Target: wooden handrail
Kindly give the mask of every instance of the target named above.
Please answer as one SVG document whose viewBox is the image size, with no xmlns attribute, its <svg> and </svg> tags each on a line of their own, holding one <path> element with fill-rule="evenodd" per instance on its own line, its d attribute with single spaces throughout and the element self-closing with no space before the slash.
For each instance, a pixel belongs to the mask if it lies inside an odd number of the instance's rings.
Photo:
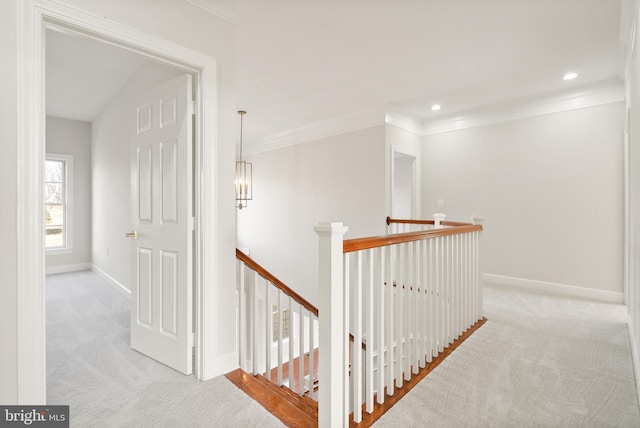
<svg viewBox="0 0 640 428">
<path fill-rule="evenodd" d="M 351 239 L 343 241 L 343 253 L 347 253 L 379 247 L 427 239 L 432 239 L 437 237 L 468 233 L 483 230 L 482 224 L 475 225 L 463 223 L 463 225 L 449 228 L 435 229 L 431 230 L 371 237 Z"/>
<path fill-rule="evenodd" d="M 243 262 L 261 276 L 294 300 L 316 316 L 318 316 L 318 309 L 298 294 L 269 272 L 243 252 L 236 248 L 236 258 Z"/>
<path fill-rule="evenodd" d="M 431 225 L 435 224 L 434 220 L 425 220 L 403 219 L 394 219 L 388 216 L 386 219 L 386 224 L 389 225 L 392 223 L 409 224 L 427 224 Z"/>
<path fill-rule="evenodd" d="M 436 224 L 434 220 L 428 220 L 406 219 L 394 219 L 390 217 L 386 217 L 386 224 L 389 225 L 392 223 L 405 224 L 415 224 L 432 225 Z M 472 223 L 459 222 L 442 220 L 440 224 L 444 226 L 452 226 L 456 227 L 459 226 L 472 225 Z"/>
</svg>

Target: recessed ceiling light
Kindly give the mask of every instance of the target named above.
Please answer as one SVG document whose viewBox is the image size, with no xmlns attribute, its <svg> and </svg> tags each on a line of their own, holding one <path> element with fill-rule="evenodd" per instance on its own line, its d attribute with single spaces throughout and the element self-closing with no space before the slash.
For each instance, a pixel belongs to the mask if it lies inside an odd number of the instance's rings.
<svg viewBox="0 0 640 428">
<path fill-rule="evenodd" d="M 575 79 L 578 75 L 577 73 L 573 72 L 568 72 L 570 73 L 566 73 L 563 77 L 563 81 L 564 79 L 566 81 Z"/>
<path fill-rule="evenodd" d="M 436 104 L 432 105 L 431 109 L 434 111 L 438 111 L 442 108 L 441 107 L 439 104 Z"/>
</svg>

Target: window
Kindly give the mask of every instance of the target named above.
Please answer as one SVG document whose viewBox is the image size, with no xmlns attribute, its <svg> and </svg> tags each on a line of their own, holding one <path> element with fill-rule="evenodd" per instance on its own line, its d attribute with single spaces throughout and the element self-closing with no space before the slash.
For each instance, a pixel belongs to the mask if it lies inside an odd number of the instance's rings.
<svg viewBox="0 0 640 428">
<path fill-rule="evenodd" d="M 280 337 L 280 329 L 279 325 L 282 321 L 282 338 L 283 340 L 289 337 L 289 309 L 282 309 L 280 312 L 277 305 L 272 305 L 272 338 L 273 342 L 277 342 Z"/>
<path fill-rule="evenodd" d="M 47 154 L 45 162 L 44 179 L 45 223 L 45 249 L 58 251 L 71 250 L 72 246 L 72 229 L 71 225 L 72 211 L 72 183 L 73 157 L 69 155 L 53 154 Z"/>
</svg>

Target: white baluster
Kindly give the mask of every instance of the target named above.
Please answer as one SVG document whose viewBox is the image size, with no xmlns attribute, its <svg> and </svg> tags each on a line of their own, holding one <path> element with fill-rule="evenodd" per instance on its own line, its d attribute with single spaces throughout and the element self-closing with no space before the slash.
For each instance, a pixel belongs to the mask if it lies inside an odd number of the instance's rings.
<svg viewBox="0 0 640 428">
<path fill-rule="evenodd" d="M 305 377 L 304 369 L 305 365 L 304 361 L 305 357 L 305 317 L 306 309 L 303 308 L 302 304 L 299 304 L 298 331 L 299 329 L 299 353 L 298 376 L 298 394 L 302 396 L 304 393 L 304 375 Z M 311 319 L 311 314 L 309 314 L 309 319 Z"/>
<path fill-rule="evenodd" d="M 362 419 L 362 410 L 363 396 L 362 385 L 363 381 L 362 372 L 362 343 L 363 339 L 362 334 L 362 313 L 363 295 L 362 297 L 363 267 L 362 252 L 358 251 L 355 255 L 355 272 L 356 276 L 353 291 L 352 307 L 353 311 L 353 331 L 354 339 L 352 347 L 351 367 L 351 371 L 353 386 L 353 402 L 354 422 L 360 422 Z M 349 271 L 349 261 L 350 257 L 345 257 L 345 273 Z M 345 283 L 345 288 L 350 289 L 349 284 Z M 351 276 L 347 275 L 347 280 Z"/>
<path fill-rule="evenodd" d="M 417 323 L 419 331 L 419 340 L 417 348 L 418 356 L 418 368 L 423 368 L 425 359 L 424 344 L 426 335 L 424 318 L 425 312 L 425 295 L 426 297 L 425 288 L 426 287 L 425 272 L 426 268 L 424 264 L 424 256 L 425 252 L 424 248 L 425 240 L 422 240 L 416 243 L 418 250 L 418 257 L 416 261 L 417 267 L 418 289 L 417 296 L 418 300 L 416 308 L 417 308 Z"/>
<path fill-rule="evenodd" d="M 454 236 L 453 243 L 454 241 L 454 264 L 453 262 L 454 274 L 455 293 L 454 302 L 455 314 L 454 321 L 454 339 L 460 337 L 462 328 L 461 317 L 462 312 L 461 309 L 462 302 L 461 291 L 461 269 L 460 234 Z"/>
<path fill-rule="evenodd" d="M 427 326 L 426 335 L 427 333 L 426 348 L 425 363 L 429 363 L 432 361 L 434 329 L 434 321 L 433 276 L 434 272 L 433 263 L 433 239 L 429 239 L 425 241 L 426 247 L 425 261 L 426 271 L 426 304 L 425 321 Z"/>
<path fill-rule="evenodd" d="M 469 292 L 469 243 L 470 233 L 466 233 L 462 236 L 463 248 L 463 306 L 464 310 L 462 319 L 463 325 L 463 331 L 467 331 L 469 326 L 468 322 L 469 318 L 470 297 Z"/>
<path fill-rule="evenodd" d="M 477 318 L 478 320 L 482 319 L 483 315 L 482 308 L 482 278 L 479 276 L 482 275 L 482 271 L 480 269 L 480 264 L 479 253 L 478 249 L 480 237 L 480 232 L 475 232 L 476 246 L 476 269 L 475 276 L 477 284 L 476 288 L 478 291 L 478 299 L 477 297 L 478 305 L 478 313 Z"/>
<path fill-rule="evenodd" d="M 472 258 L 472 251 L 473 233 L 469 233 L 466 238 L 467 252 L 467 259 L 466 263 L 467 267 L 467 294 L 468 298 L 467 311 L 467 320 L 466 324 L 468 329 L 474 323 L 472 318 L 473 298 L 473 278 L 472 271 L 473 273 Z"/>
<path fill-rule="evenodd" d="M 445 262 L 444 254 L 445 255 L 444 247 L 445 237 L 437 237 L 437 280 L 436 284 L 437 294 L 437 311 L 438 317 L 437 321 L 438 329 L 438 353 L 443 352 L 446 332 L 445 327 L 445 319 L 446 315 L 444 286 L 445 272 L 444 274 Z"/>
<path fill-rule="evenodd" d="M 309 380 L 309 393 L 311 398 L 317 399 L 317 395 L 314 387 L 315 371 L 315 319 L 316 321 L 315 315 L 309 313 Z M 319 353 L 321 352 L 319 349 Z"/>
<path fill-rule="evenodd" d="M 270 380 L 272 380 L 271 371 L 272 331 L 273 325 L 272 309 L 270 303 L 270 295 L 269 282 L 265 279 L 265 324 L 264 322 L 265 330 L 265 377 Z"/>
<path fill-rule="evenodd" d="M 404 361 L 403 368 L 404 380 L 408 381 L 411 377 L 411 305 L 411 279 L 411 243 L 407 243 L 402 245 L 405 249 L 405 253 L 403 269 L 404 273 L 404 284 L 405 282 L 403 297 L 403 315 Z"/>
<path fill-rule="evenodd" d="M 239 270 L 239 316 L 239 332 L 240 334 L 238 343 L 240 362 L 240 367 L 247 372 L 247 346 L 248 330 L 247 328 L 248 314 L 246 298 L 246 290 L 245 275 L 246 271 L 244 263 L 238 260 Z"/>
<path fill-rule="evenodd" d="M 293 390 L 294 376 L 294 369 L 295 351 L 294 353 L 295 345 L 295 339 L 299 336 L 294 329 L 294 323 L 293 300 L 289 295 L 288 297 L 288 329 L 289 335 L 288 360 L 288 384 L 289 388 Z M 299 354 L 298 361 L 299 365 L 304 363 L 302 354 Z"/>
<path fill-rule="evenodd" d="M 397 270 L 398 274 L 396 318 L 395 322 L 396 326 L 396 385 L 399 389 L 403 384 L 403 373 L 404 345 L 404 298 L 405 294 L 404 290 L 405 286 L 405 274 L 404 270 L 405 248 L 403 244 L 398 245 Z"/>
<path fill-rule="evenodd" d="M 374 407 L 374 358 L 375 344 L 373 340 L 374 334 L 374 272 L 374 258 L 373 256 L 374 250 L 370 248 L 367 252 L 366 266 L 368 283 L 364 294 L 367 298 L 366 305 L 366 310 L 363 315 L 367 316 L 364 325 L 366 333 L 366 344 L 367 348 L 365 352 L 365 391 L 366 411 L 372 414 Z"/>
<path fill-rule="evenodd" d="M 282 293 L 280 289 L 277 289 L 277 320 L 278 324 L 277 361 L 277 385 L 282 387 L 283 381 L 283 331 L 282 306 Z"/>
<path fill-rule="evenodd" d="M 250 342 L 252 347 L 252 364 L 253 368 L 252 372 L 254 376 L 258 374 L 259 370 L 258 365 L 258 327 L 259 323 L 258 316 L 258 310 L 259 306 L 258 297 L 257 287 L 259 282 L 260 277 L 257 272 L 254 272 L 254 278 L 252 290 L 253 302 L 252 310 L 253 314 L 252 321 L 253 319 L 253 327 L 251 333 L 251 338 Z"/>
<path fill-rule="evenodd" d="M 381 247 L 378 252 L 379 258 L 378 265 L 379 269 L 377 279 L 378 298 L 376 311 L 377 317 L 377 336 L 375 341 L 377 345 L 377 403 L 382 404 L 385 398 L 384 388 L 385 384 L 385 342 L 384 338 L 385 320 L 385 286 L 386 274 L 385 270 L 386 264 L 386 247 Z"/>
<path fill-rule="evenodd" d="M 419 242 L 415 241 L 411 243 L 411 278 L 411 308 L 410 312 L 411 316 L 412 344 L 412 357 L 411 362 L 413 374 L 417 374 L 419 369 L 419 340 L 420 336 L 419 321 L 419 291 L 420 285 L 418 273 L 419 247 Z"/>
<path fill-rule="evenodd" d="M 446 247 L 446 255 L 447 259 L 446 266 L 446 282 L 445 280 L 447 312 L 446 325 L 447 333 L 446 337 L 447 343 L 449 346 L 453 341 L 453 301 L 452 297 L 453 289 L 453 284 L 452 277 L 453 269 L 452 265 L 453 253 L 452 237 L 450 235 L 445 237 Z"/>
<path fill-rule="evenodd" d="M 396 311 L 395 310 L 397 290 L 394 284 L 397 279 L 397 270 L 394 257 L 397 257 L 397 246 L 390 246 L 387 255 L 387 264 L 388 268 L 386 278 L 386 284 L 387 306 L 385 322 L 386 326 L 387 360 L 387 394 L 391 397 L 394 393 L 395 387 L 394 364 L 395 366 L 396 351 L 394 345 L 396 341 L 395 330 Z"/>
</svg>

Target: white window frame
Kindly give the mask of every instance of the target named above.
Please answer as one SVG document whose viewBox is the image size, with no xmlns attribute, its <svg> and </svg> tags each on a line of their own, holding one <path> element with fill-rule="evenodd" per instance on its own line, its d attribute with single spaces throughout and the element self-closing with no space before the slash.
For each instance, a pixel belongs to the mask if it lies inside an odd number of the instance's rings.
<svg viewBox="0 0 640 428">
<path fill-rule="evenodd" d="M 44 160 L 59 161 L 64 162 L 64 175 L 63 179 L 64 187 L 63 191 L 64 200 L 63 237 L 64 245 L 61 247 L 45 248 L 46 254 L 56 255 L 61 254 L 71 254 L 73 250 L 73 163 L 73 156 L 68 154 L 52 153 L 47 152 Z"/>
</svg>

